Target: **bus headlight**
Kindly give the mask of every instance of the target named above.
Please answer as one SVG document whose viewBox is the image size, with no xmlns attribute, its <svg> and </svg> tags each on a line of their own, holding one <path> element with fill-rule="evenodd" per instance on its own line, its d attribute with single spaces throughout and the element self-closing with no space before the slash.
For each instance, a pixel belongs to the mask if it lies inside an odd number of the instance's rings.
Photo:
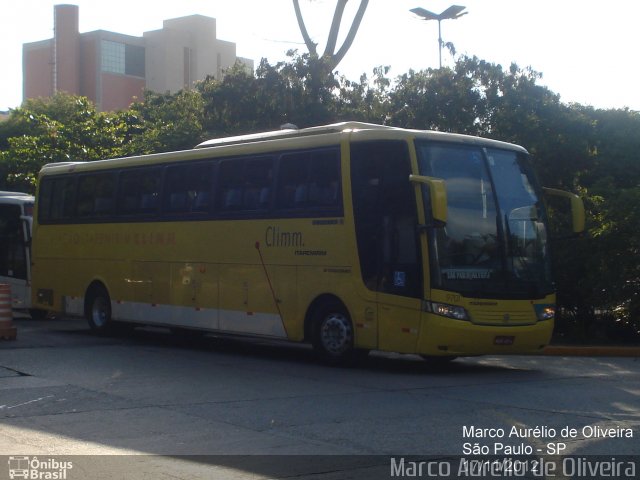
<svg viewBox="0 0 640 480">
<path fill-rule="evenodd" d="M 465 308 L 458 306 L 443 303 L 433 302 L 426 302 L 427 307 L 427 311 L 442 316 L 459 320 L 469 320 L 468 314 Z"/>
<path fill-rule="evenodd" d="M 534 306 L 535 310 L 538 321 L 549 320 L 554 319 L 555 315 L 555 306 L 547 304 L 538 304 Z"/>
</svg>

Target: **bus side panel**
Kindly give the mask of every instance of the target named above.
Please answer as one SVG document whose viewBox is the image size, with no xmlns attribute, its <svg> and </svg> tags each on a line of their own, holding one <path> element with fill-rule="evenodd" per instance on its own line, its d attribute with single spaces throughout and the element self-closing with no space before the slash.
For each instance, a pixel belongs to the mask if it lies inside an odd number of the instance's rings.
<svg viewBox="0 0 640 480">
<path fill-rule="evenodd" d="M 106 262 L 97 259 L 71 258 L 66 259 L 46 258 L 38 258 L 34 268 L 34 287 L 32 295 L 35 307 L 58 312 L 64 312 L 76 315 L 84 315 L 84 300 L 89 286 L 95 281 L 103 284 L 114 302 L 130 300 L 131 279 L 129 262 L 121 260 L 114 260 Z"/>
<path fill-rule="evenodd" d="M 139 302 L 158 305 L 166 303 L 170 297 L 169 293 L 170 289 L 170 268 L 168 263 L 162 262 L 134 262 L 132 271 L 133 275 L 132 282 L 134 293 L 133 297 Z"/>
<path fill-rule="evenodd" d="M 32 291 L 32 303 L 35 308 L 57 312 L 63 311 L 63 291 L 65 291 L 65 275 L 58 260 L 54 259 L 45 259 L 39 258 L 34 262 L 33 277 L 34 279 Z"/>
<path fill-rule="evenodd" d="M 175 319 L 178 325 L 186 327 L 192 327 L 208 329 L 219 329 L 218 309 L 219 280 L 219 266 L 211 263 L 174 263 L 170 265 L 171 274 L 168 304 L 182 307 L 185 312 L 191 311 L 192 313 Z M 207 311 L 203 316 L 198 313 Z M 201 315 L 202 319 L 196 318 Z"/>
<path fill-rule="evenodd" d="M 296 266 L 281 265 L 283 266 L 267 266 L 273 288 L 273 292 L 269 292 L 273 303 L 278 302 L 278 312 L 282 317 L 283 325 L 286 333 L 287 339 L 295 341 L 301 341 L 304 336 L 303 322 L 304 312 L 300 312 L 297 295 L 298 275 Z"/>
<path fill-rule="evenodd" d="M 388 295 L 380 293 L 378 299 L 378 336 L 379 348 L 382 350 L 403 353 L 415 353 L 420 329 L 420 322 L 421 314 L 420 307 L 421 301 L 418 299 Z"/>
<path fill-rule="evenodd" d="M 286 332 L 281 318 L 278 313 L 268 280 L 261 265 L 224 264 L 220 266 L 221 281 L 220 286 L 220 314 L 219 329 L 226 332 L 256 334 L 282 338 L 286 338 Z"/>
</svg>

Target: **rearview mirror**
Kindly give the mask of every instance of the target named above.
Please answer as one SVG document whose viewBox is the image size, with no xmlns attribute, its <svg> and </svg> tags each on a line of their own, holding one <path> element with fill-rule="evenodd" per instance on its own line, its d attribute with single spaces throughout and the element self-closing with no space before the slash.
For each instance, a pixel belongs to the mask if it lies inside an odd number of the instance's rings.
<svg viewBox="0 0 640 480">
<path fill-rule="evenodd" d="M 437 178 L 417 175 L 410 175 L 409 179 L 412 183 L 416 183 L 427 186 L 429 197 L 432 217 L 435 222 L 444 225 L 447 221 L 447 198 L 445 181 Z"/>
<path fill-rule="evenodd" d="M 549 188 L 543 188 L 543 190 L 546 195 L 563 198 L 569 200 L 570 204 L 572 221 L 572 229 L 574 234 L 578 234 L 584 232 L 585 228 L 585 212 L 584 205 L 580 197 L 572 193 L 561 190 Z"/>
</svg>

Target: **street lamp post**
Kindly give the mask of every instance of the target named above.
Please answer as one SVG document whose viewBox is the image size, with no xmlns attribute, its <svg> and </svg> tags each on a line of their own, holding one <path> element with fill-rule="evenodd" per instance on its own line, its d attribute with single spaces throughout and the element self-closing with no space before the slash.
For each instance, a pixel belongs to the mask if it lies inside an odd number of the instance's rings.
<svg viewBox="0 0 640 480">
<path fill-rule="evenodd" d="M 452 5 L 440 14 L 436 14 L 423 8 L 419 7 L 410 10 L 410 11 L 426 20 L 438 20 L 438 31 L 439 53 L 439 67 L 442 68 L 442 53 L 443 43 L 441 35 L 441 21 L 447 19 L 456 19 L 468 13 L 462 11 L 467 7 L 455 5 Z"/>
</svg>

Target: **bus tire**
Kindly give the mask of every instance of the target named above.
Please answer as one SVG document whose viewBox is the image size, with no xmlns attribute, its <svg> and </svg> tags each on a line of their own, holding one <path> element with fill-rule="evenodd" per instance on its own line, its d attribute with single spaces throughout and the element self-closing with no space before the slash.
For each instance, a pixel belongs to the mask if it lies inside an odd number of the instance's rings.
<svg viewBox="0 0 640 480">
<path fill-rule="evenodd" d="M 113 322 L 111 316 L 111 303 L 109 295 L 106 289 L 101 285 L 97 285 L 90 289 L 87 298 L 85 313 L 87 320 L 92 331 L 102 334 L 110 332 L 113 328 Z"/>
<path fill-rule="evenodd" d="M 312 320 L 312 326 L 313 330 L 312 343 L 314 348 L 321 356 L 326 361 L 331 364 L 340 365 L 349 363 L 355 359 L 354 342 L 354 332 L 352 323 L 349 315 L 345 307 L 338 300 L 327 300 L 316 307 L 313 313 Z"/>
</svg>

